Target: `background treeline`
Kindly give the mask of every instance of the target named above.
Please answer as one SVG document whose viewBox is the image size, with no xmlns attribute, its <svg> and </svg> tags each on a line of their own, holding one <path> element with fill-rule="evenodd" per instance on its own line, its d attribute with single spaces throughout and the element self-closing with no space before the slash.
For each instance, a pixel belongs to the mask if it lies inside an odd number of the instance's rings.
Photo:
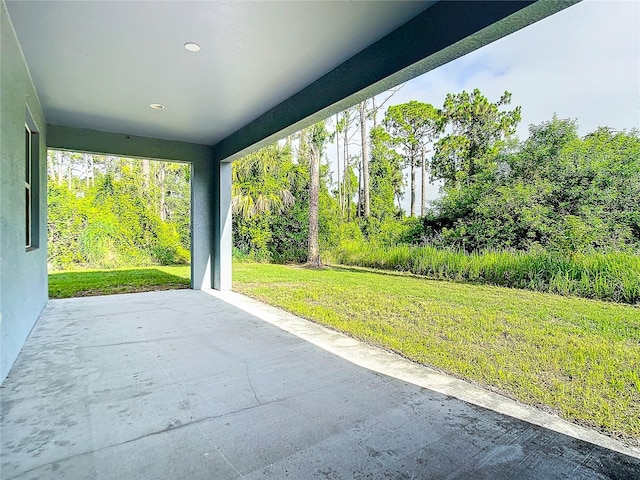
<svg viewBox="0 0 640 480">
<path fill-rule="evenodd" d="M 415 101 L 388 107 L 382 116 L 373 98 L 341 113 L 321 125 L 326 132 L 321 145 L 319 234 L 323 259 L 337 263 L 405 270 L 434 277 L 487 283 L 635 303 L 640 299 L 640 135 L 635 131 L 616 131 L 603 127 L 581 138 L 575 120 L 555 118 L 529 128 L 529 137 L 521 142 L 513 135 L 520 120 L 520 108 L 508 108 L 512 96 L 507 92 L 494 103 L 477 91 L 448 95 L 441 108 Z M 309 169 L 303 132 L 234 163 L 234 243 L 237 256 L 277 262 L 301 262 L 307 259 L 309 187 Z M 425 194 L 427 183 L 435 181 L 440 185 L 440 198 L 428 203 Z M 409 195 L 409 216 L 402 210 L 403 195 Z M 327 155 L 328 146 L 336 149 L 331 161 Z M 250 211 L 240 205 L 265 205 Z"/>
<path fill-rule="evenodd" d="M 56 151 L 49 151 L 48 156 L 48 252 L 50 269 L 70 269 L 78 267 L 111 268 L 116 267 L 188 263 L 190 254 L 190 165 Z"/>
<path fill-rule="evenodd" d="M 522 141 L 514 136 L 521 117 L 520 107 L 510 108 L 511 96 L 508 92 L 494 102 L 476 90 L 447 95 L 441 107 L 415 101 L 390 106 L 394 91 L 366 101 L 233 163 L 232 173 L 234 254 L 238 257 L 277 262 L 330 262 L 405 270 L 434 277 L 467 280 L 635 303 L 640 299 L 640 136 L 638 131 L 617 131 L 604 127 L 581 137 L 575 120 L 555 118 L 529 128 L 529 137 Z M 111 266 L 187 263 L 189 255 L 189 166 L 64 152 L 49 153 L 49 201 L 50 267 L 65 268 L 76 265 Z M 431 181 L 440 187 L 440 197 L 428 202 L 427 187 Z M 408 213 L 402 206 L 407 195 Z"/>
<path fill-rule="evenodd" d="M 555 118 L 529 128 L 530 137 L 520 143 L 513 135 L 520 118 L 520 109 L 506 110 L 511 96 L 507 93 L 493 104 L 478 91 L 448 96 L 441 110 L 416 101 L 389 107 L 380 123 L 366 102 L 336 116 L 332 123 L 326 122 L 326 142 L 333 137 L 337 160 L 328 161 L 325 149 L 321 169 L 321 248 L 329 256 L 342 241 L 354 240 L 386 245 L 407 244 L 432 246 L 466 252 L 490 249 L 531 250 L 541 249 L 557 252 L 640 252 L 640 138 L 637 131 L 617 132 L 605 127 L 580 138 L 575 120 Z M 299 261 L 305 259 L 309 170 L 299 143 L 300 134 L 233 163 L 236 246 L 241 254 L 278 261 Z M 425 198 L 425 185 L 430 181 L 440 181 L 441 197 L 429 204 Z M 411 196 L 411 209 L 407 218 L 400 205 L 405 192 Z M 421 192 L 417 192 L 416 175 L 421 174 Z M 417 217 L 417 196 L 421 193 L 420 213 Z"/>
</svg>

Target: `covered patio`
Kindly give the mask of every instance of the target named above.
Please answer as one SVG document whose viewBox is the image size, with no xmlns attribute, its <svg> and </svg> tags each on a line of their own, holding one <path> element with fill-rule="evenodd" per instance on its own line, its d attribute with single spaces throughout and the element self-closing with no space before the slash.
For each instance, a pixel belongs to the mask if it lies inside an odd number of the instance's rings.
<svg viewBox="0 0 640 480">
<path fill-rule="evenodd" d="M 178 478 L 201 479 L 269 478 L 386 478 L 535 479 L 558 478 L 585 479 L 640 479 L 640 456 L 612 440 L 407 361 L 274 308 L 230 292 L 181 290 L 50 301 L 2 388 L 1 479 L 93 479 Z"/>
<path fill-rule="evenodd" d="M 526 478 L 640 479 L 639 455 L 610 439 L 453 379 L 227 291 L 231 288 L 231 162 L 237 158 L 570 6 L 577 0 L 481 2 L 35 2 L 0 0 L 2 141 L 0 145 L 0 309 L 1 479 L 296 478 Z M 185 162 L 192 165 L 192 290 L 47 301 L 46 148 Z M 200 54 L 186 47 L 197 41 L 202 47 Z"/>
<path fill-rule="evenodd" d="M 231 162 L 373 96 L 571 6 L 579 0 L 478 2 L 398 1 L 352 2 L 223 2 L 207 1 L 119 2 L 111 1 L 89 2 L 0 0 L 0 84 L 2 135 L 0 146 L 0 259 L 0 314 L 2 319 L 0 341 L 0 383 L 8 375 L 47 301 L 47 149 L 189 163 L 191 171 L 191 288 L 230 290 L 232 277 Z"/>
</svg>

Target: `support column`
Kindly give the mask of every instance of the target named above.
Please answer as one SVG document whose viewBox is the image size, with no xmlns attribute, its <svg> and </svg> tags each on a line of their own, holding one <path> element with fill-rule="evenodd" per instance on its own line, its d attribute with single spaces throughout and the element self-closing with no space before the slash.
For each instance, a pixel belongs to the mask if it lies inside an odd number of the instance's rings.
<svg viewBox="0 0 640 480">
<path fill-rule="evenodd" d="M 232 286 L 232 222 L 231 199 L 231 178 L 232 164 L 220 162 L 216 170 L 218 174 L 214 180 L 215 191 L 213 201 L 215 218 L 214 221 L 214 239 L 213 284 L 213 288 L 217 290 L 231 290 Z"/>
<path fill-rule="evenodd" d="M 212 271 L 214 227 L 214 194 L 215 171 L 209 158 L 192 162 L 191 182 L 191 289 L 204 290 L 212 288 Z"/>
</svg>

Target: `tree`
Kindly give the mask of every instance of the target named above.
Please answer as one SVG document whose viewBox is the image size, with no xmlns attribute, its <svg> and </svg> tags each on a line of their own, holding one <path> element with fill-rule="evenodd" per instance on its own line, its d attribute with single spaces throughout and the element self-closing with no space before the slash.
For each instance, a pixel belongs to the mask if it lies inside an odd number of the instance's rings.
<svg viewBox="0 0 640 480">
<path fill-rule="evenodd" d="M 167 222 L 175 227 L 179 235 L 181 244 L 186 250 L 190 250 L 191 245 L 190 218 L 190 188 L 191 168 L 189 164 L 175 163 L 166 163 L 166 179 L 165 184 L 166 192 L 165 203 Z"/>
<path fill-rule="evenodd" d="M 373 128 L 377 127 L 376 115 L 378 110 L 388 102 L 403 85 L 389 91 L 387 95 L 378 106 L 376 106 L 375 97 L 371 97 L 371 109 L 368 108 L 369 100 L 366 100 L 357 105 L 359 116 L 360 137 L 361 151 L 360 174 L 360 184 L 358 200 L 358 214 L 366 218 L 371 217 L 371 191 L 370 178 L 371 174 L 370 161 L 370 140 L 368 132 L 368 120 L 373 119 Z"/>
<path fill-rule="evenodd" d="M 86 188 L 89 189 L 89 187 L 94 185 L 94 172 L 93 155 L 85 153 L 82 156 L 85 172 L 84 172 L 86 184 Z"/>
<path fill-rule="evenodd" d="M 342 206 L 343 216 L 346 211 L 347 220 L 351 221 L 351 210 L 353 198 L 355 191 L 352 180 L 353 170 L 351 163 L 351 158 L 349 154 L 349 147 L 355 132 L 352 132 L 352 127 L 355 119 L 354 117 L 355 109 L 352 107 L 341 112 L 337 128 L 342 133 L 343 149 L 343 158 L 344 164 L 343 168 L 342 191 Z"/>
<path fill-rule="evenodd" d="M 307 265 L 317 268 L 321 266 L 319 243 L 318 239 L 319 223 L 319 204 L 320 182 L 320 160 L 324 145 L 328 134 L 323 120 L 311 126 L 301 132 L 301 151 L 306 152 L 309 164 L 310 179 L 309 186 L 309 213 L 308 248 Z"/>
<path fill-rule="evenodd" d="M 391 136 L 381 125 L 371 129 L 370 133 L 371 145 L 371 162 L 370 166 L 371 180 L 371 204 L 372 216 L 382 220 L 396 217 L 402 209 L 400 203 L 404 185 L 402 170 L 402 158 L 392 146 Z M 394 205 L 397 199 L 398 205 Z"/>
<path fill-rule="evenodd" d="M 288 173 L 291 168 L 290 157 L 290 147 L 273 144 L 232 163 L 232 211 L 247 219 L 259 214 L 271 213 L 273 211 L 279 213 L 293 204 L 295 200 L 289 189 L 288 180 Z"/>
<path fill-rule="evenodd" d="M 54 155 L 55 155 L 57 185 L 61 185 L 63 181 L 64 167 L 64 155 L 62 151 L 55 151 Z"/>
<path fill-rule="evenodd" d="M 361 202 L 363 206 L 362 213 L 365 218 L 368 218 L 371 214 L 370 200 L 369 163 L 368 141 L 367 128 L 367 101 L 365 100 L 358 105 L 360 130 L 361 134 L 361 160 L 362 182 L 362 189 L 363 201 Z"/>
<path fill-rule="evenodd" d="M 415 176 L 415 169 L 420 165 L 421 159 L 420 153 L 426 144 L 433 141 L 436 135 L 440 132 L 442 125 L 442 113 L 431 105 L 413 100 L 407 103 L 388 107 L 383 123 L 392 138 L 393 143 L 401 148 L 406 163 L 410 168 L 410 178 L 411 200 L 410 215 L 415 216 L 416 197 L 415 192 L 416 185 Z"/>
<path fill-rule="evenodd" d="M 431 239 L 444 245 L 468 250 L 506 247 L 521 250 L 540 248 L 564 252 L 615 251 L 637 251 L 640 247 L 640 150 L 640 138 L 637 131 L 618 132 L 603 127 L 580 139 L 575 120 L 553 117 L 552 121 L 530 126 L 530 137 L 514 152 L 504 150 L 491 159 L 491 163 L 475 163 L 479 170 L 471 177 L 445 187 L 443 197 L 436 202 L 434 212 L 425 219 L 425 232 Z"/>
<path fill-rule="evenodd" d="M 508 139 L 514 132 L 521 118 L 519 106 L 510 111 L 501 111 L 500 107 L 510 104 L 511 94 L 507 92 L 495 103 L 491 103 L 477 88 L 470 94 L 465 91 L 458 94 L 447 94 L 442 111 L 442 113 L 450 133 L 439 140 L 435 147 L 435 151 L 431 164 L 431 174 L 433 179 L 443 179 L 446 187 L 472 183 L 479 175 L 496 169 L 498 155 L 505 146 Z"/>
<path fill-rule="evenodd" d="M 334 138 L 336 149 L 337 175 L 337 183 L 338 203 L 340 207 L 341 213 L 342 215 L 343 213 L 342 207 L 343 203 L 343 191 L 341 179 L 340 168 L 340 134 L 342 133 L 343 125 L 339 117 L 339 113 L 335 113 L 335 128 L 333 136 Z"/>
<path fill-rule="evenodd" d="M 424 217 L 426 213 L 426 185 L 427 181 L 426 176 L 426 159 L 425 157 L 426 153 L 426 149 L 424 146 L 421 150 L 421 157 L 420 161 L 421 171 L 421 216 Z"/>
</svg>

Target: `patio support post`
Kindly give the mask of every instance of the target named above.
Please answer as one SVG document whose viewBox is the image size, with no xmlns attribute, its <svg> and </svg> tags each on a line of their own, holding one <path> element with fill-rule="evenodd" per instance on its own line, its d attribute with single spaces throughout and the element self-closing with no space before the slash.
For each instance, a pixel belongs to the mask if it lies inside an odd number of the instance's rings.
<svg viewBox="0 0 640 480">
<path fill-rule="evenodd" d="M 214 226 L 214 202 L 215 194 L 213 186 L 216 180 L 210 159 L 206 158 L 192 162 L 191 203 L 191 232 L 192 236 L 191 267 L 191 288 L 197 290 L 212 289 L 212 270 Z"/>
<path fill-rule="evenodd" d="M 217 290 L 231 290 L 232 286 L 232 222 L 231 199 L 231 176 L 232 164 L 229 162 L 220 162 L 218 165 L 218 175 L 216 176 L 214 197 L 215 213 L 214 246 L 213 279 L 213 288 Z"/>
</svg>

